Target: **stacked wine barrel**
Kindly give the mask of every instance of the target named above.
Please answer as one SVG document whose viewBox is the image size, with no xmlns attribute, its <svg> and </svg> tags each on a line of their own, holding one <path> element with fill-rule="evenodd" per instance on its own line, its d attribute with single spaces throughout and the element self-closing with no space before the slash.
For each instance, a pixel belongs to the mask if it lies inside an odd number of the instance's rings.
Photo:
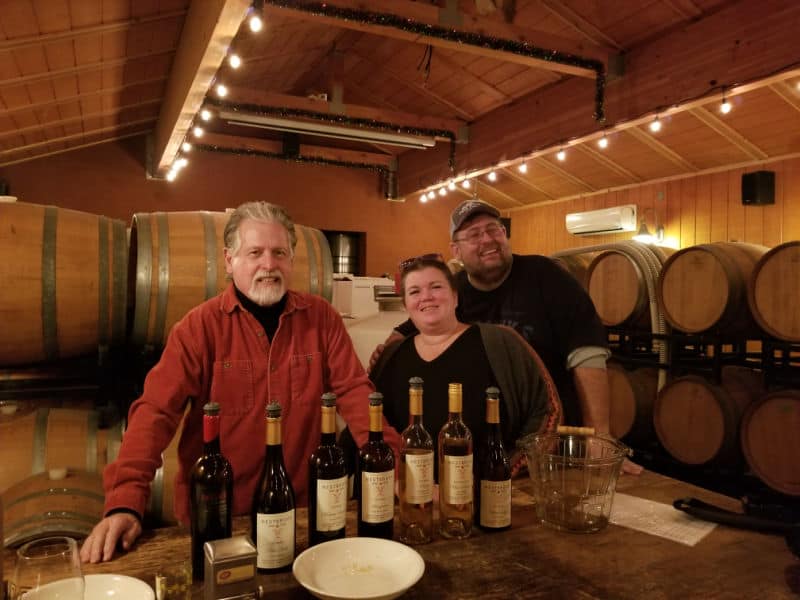
<svg viewBox="0 0 800 600">
<path fill-rule="evenodd" d="M 692 365 L 672 364 L 688 375 L 658 381 L 658 370 L 652 367 L 630 368 L 639 364 L 621 355 L 609 362 L 608 373 L 611 396 L 611 432 L 637 447 L 657 442 L 675 460 L 686 465 L 749 469 L 771 488 L 784 494 L 800 497 L 800 372 L 797 344 L 800 340 L 800 241 L 790 241 L 770 249 L 759 245 L 728 242 L 709 243 L 662 253 L 656 285 L 656 307 L 674 343 L 687 336 L 713 338 L 729 343 L 748 341 L 759 346 L 763 340 L 787 345 L 792 374 L 782 387 L 765 388 L 763 367 L 723 366 L 718 380 L 692 373 Z M 611 245 L 594 253 L 581 276 L 604 325 L 644 332 L 652 325 L 644 272 L 622 249 Z M 581 269 L 585 253 L 564 266 Z"/>
<path fill-rule="evenodd" d="M 108 423 L 87 393 L 47 394 L 71 364 L 118 348 L 157 354 L 166 342 L 171 327 L 195 306 L 221 292 L 227 284 L 223 253 L 226 213 L 206 211 L 135 213 L 129 232 L 122 221 L 78 211 L 21 202 L 0 203 L 0 285 L 10 293 L 0 294 L 0 310 L 4 328 L 0 354 L 0 452 L 5 467 L 0 471 L 0 486 L 4 507 L 4 540 L 19 544 L 31 538 L 54 533 L 85 535 L 102 514 L 102 469 L 116 458 L 124 428 L 124 421 Z M 292 287 L 331 299 L 333 263 L 326 237 L 317 229 L 296 224 L 297 239 Z M 163 464 L 153 481 L 147 517 L 153 522 L 174 522 L 172 502 L 179 432 L 162 456 Z M 58 388 L 79 389 L 78 384 Z M 56 515 L 53 506 L 65 508 Z M 45 390 L 37 396 L 31 389 Z"/>
</svg>

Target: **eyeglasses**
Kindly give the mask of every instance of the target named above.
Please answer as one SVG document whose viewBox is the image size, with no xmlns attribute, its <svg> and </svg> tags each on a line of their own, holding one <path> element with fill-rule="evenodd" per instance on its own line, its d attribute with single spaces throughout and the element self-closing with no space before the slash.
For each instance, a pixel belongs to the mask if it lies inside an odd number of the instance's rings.
<svg viewBox="0 0 800 600">
<path fill-rule="evenodd" d="M 505 227 L 501 224 L 493 223 L 480 230 L 472 230 L 468 232 L 463 237 L 453 239 L 454 242 L 466 242 L 472 245 L 477 245 L 485 234 L 489 235 L 490 238 L 495 239 L 500 237 L 506 233 Z"/>
<path fill-rule="evenodd" d="M 418 263 L 422 261 L 433 261 L 444 262 L 442 254 L 436 253 L 430 253 L 406 259 L 399 262 L 398 269 L 401 275 L 405 274 L 410 269 Z"/>
</svg>

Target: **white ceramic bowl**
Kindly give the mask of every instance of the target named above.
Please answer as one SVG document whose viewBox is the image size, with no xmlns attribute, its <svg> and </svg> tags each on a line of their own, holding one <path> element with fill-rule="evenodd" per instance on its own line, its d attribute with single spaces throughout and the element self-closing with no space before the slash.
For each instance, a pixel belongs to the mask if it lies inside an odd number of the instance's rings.
<svg viewBox="0 0 800 600">
<path fill-rule="evenodd" d="M 362 600 L 388 600 L 398 597 L 416 583 L 424 574 L 425 564 L 419 553 L 404 544 L 384 539 L 361 537 L 353 537 L 326 542 L 309 548 L 296 558 L 293 565 L 293 573 L 298 582 L 316 597 L 325 600 L 357 599 Z"/>
<path fill-rule="evenodd" d="M 84 576 L 84 600 L 154 600 L 155 595 L 151 587 L 142 580 L 124 575 L 104 574 L 93 574 Z M 58 600 L 62 598 L 71 598 L 75 596 L 68 594 L 73 590 L 69 580 L 65 579 L 53 582 L 43 586 L 39 590 L 29 592 L 24 596 L 24 600 Z"/>
</svg>

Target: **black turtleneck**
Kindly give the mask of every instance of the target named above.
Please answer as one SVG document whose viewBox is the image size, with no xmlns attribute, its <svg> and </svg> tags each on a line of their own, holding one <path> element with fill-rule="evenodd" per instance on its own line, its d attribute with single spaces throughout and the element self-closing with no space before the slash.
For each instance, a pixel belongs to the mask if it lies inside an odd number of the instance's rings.
<svg viewBox="0 0 800 600">
<path fill-rule="evenodd" d="M 285 310 L 287 296 L 285 293 L 276 304 L 265 306 L 261 306 L 254 302 L 234 286 L 235 292 L 240 302 L 245 309 L 256 317 L 271 342 L 278 327 L 280 314 Z"/>
</svg>

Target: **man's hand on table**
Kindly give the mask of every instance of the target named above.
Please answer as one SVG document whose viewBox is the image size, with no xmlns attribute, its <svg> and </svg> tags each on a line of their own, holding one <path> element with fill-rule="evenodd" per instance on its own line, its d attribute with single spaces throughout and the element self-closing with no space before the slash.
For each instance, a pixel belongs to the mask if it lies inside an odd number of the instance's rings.
<svg viewBox="0 0 800 600">
<path fill-rule="evenodd" d="M 119 512 L 106 517 L 97 524 L 82 545 L 80 553 L 81 561 L 95 563 L 112 560 L 118 542 L 121 541 L 123 550 L 129 550 L 142 532 L 142 527 L 140 521 L 135 515 L 125 512 Z"/>
</svg>

